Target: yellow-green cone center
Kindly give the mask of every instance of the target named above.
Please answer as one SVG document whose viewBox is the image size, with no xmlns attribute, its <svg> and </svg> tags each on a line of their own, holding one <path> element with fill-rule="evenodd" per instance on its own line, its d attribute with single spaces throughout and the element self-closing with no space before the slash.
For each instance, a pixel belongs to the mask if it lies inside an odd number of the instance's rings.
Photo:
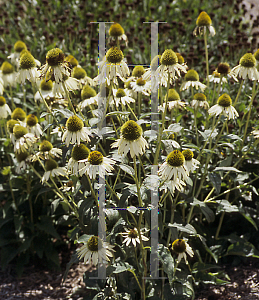
<svg viewBox="0 0 259 300">
<path fill-rule="evenodd" d="M 166 160 L 168 165 L 170 165 L 172 167 L 179 167 L 183 165 L 185 160 L 184 156 L 179 150 L 175 150 L 173 151 L 168 155 Z"/>
<path fill-rule="evenodd" d="M 227 75 L 230 71 L 230 67 L 228 63 L 220 63 L 217 68 L 217 72 L 223 75 Z"/>
<path fill-rule="evenodd" d="M 77 161 L 87 159 L 89 155 L 90 151 L 84 144 L 79 144 L 81 145 L 76 145 L 73 147 L 71 155 L 73 159 Z"/>
<path fill-rule="evenodd" d="M 46 159 L 45 166 L 46 171 L 52 171 L 54 169 L 58 168 L 58 165 L 56 161 L 52 159 L 48 159 L 47 161 Z"/>
<path fill-rule="evenodd" d="M 66 123 L 67 130 L 71 132 L 75 132 L 79 131 L 83 128 L 84 124 L 82 120 L 78 117 L 76 115 L 72 115 L 74 116 L 69 117 Z"/>
<path fill-rule="evenodd" d="M 96 91 L 88 85 L 85 85 L 82 90 L 81 93 L 81 99 L 83 100 L 96 96 Z"/>
<path fill-rule="evenodd" d="M 184 150 L 183 149 L 182 154 L 183 154 L 186 161 L 191 161 L 194 155 L 192 151 L 188 149 Z"/>
<path fill-rule="evenodd" d="M 142 129 L 141 126 L 136 123 L 135 121 L 131 120 L 129 121 L 127 121 L 121 128 L 121 133 L 123 138 L 129 141 L 133 141 L 139 139 L 142 133 Z"/>
<path fill-rule="evenodd" d="M 185 75 L 185 80 L 188 81 L 199 81 L 199 76 L 197 72 L 195 70 L 191 69 L 192 70 L 188 70 L 188 71 Z"/>
<path fill-rule="evenodd" d="M 20 67 L 21 69 L 25 69 L 27 70 L 35 67 L 36 65 L 34 58 L 29 52 L 27 52 L 22 55 L 21 54 L 20 61 Z"/>
<path fill-rule="evenodd" d="M 14 126 L 18 124 L 17 120 L 14 120 L 12 119 L 8 121 L 7 124 L 7 128 L 10 133 L 13 133 L 13 130 Z"/>
<path fill-rule="evenodd" d="M 166 49 L 168 50 L 165 50 L 161 57 L 161 64 L 164 65 L 168 66 L 173 65 L 177 63 L 178 63 L 178 59 L 177 56 L 173 50 L 169 49 Z"/>
<path fill-rule="evenodd" d="M 227 107 L 231 106 L 232 102 L 232 101 L 229 95 L 225 93 L 226 94 L 224 94 L 219 97 L 217 102 L 218 104 L 219 105 L 223 107 Z"/>
<path fill-rule="evenodd" d="M 14 67 L 8 62 L 3 62 L 2 66 L 1 67 L 1 68 L 3 75 L 7 75 L 13 73 L 14 71 Z"/>
<path fill-rule="evenodd" d="M 180 100 L 180 97 L 178 93 L 175 89 L 169 89 L 168 96 L 168 101 L 173 101 Z"/>
<path fill-rule="evenodd" d="M 244 54 L 240 60 L 240 65 L 247 68 L 251 68 L 255 66 L 256 64 L 256 60 L 253 54 L 251 53 L 246 53 L 245 56 Z"/>
<path fill-rule="evenodd" d="M 118 37 L 124 34 L 124 30 L 122 26 L 118 23 L 114 23 L 116 24 L 112 24 L 109 30 L 109 35 L 112 37 Z"/>
<path fill-rule="evenodd" d="M 43 79 L 40 84 L 40 89 L 43 91 L 51 91 L 53 87 L 53 82 L 51 80 L 45 81 L 45 79 Z"/>
<path fill-rule="evenodd" d="M 43 141 L 42 141 L 39 147 L 39 149 L 41 152 L 45 152 L 50 151 L 53 147 L 53 146 L 49 141 L 45 140 Z"/>
<path fill-rule="evenodd" d="M 55 48 L 49 51 L 48 52 L 46 56 L 46 62 L 52 67 L 54 67 L 59 65 L 63 63 L 64 61 L 65 56 L 62 50 L 58 48 Z"/>
<path fill-rule="evenodd" d="M 177 254 L 184 253 L 186 250 L 186 245 L 185 241 L 181 239 L 179 239 L 175 240 L 172 244 L 172 248 Z"/>
<path fill-rule="evenodd" d="M 27 49 L 26 45 L 25 43 L 21 41 L 17 41 L 14 45 L 14 51 L 20 53 L 22 50 Z"/>
<path fill-rule="evenodd" d="M 29 132 L 28 131 L 25 127 L 24 127 L 20 125 L 15 125 L 13 128 L 13 133 L 16 139 L 18 139 L 22 137 Z"/>
<path fill-rule="evenodd" d="M 201 101 L 206 101 L 206 95 L 205 95 L 202 93 L 196 93 L 193 98 L 196 100 Z"/>
<path fill-rule="evenodd" d="M 16 153 L 16 157 L 19 163 L 25 160 L 29 155 L 29 153 L 25 150 L 26 151 L 22 151 L 18 153 Z"/>
<path fill-rule="evenodd" d="M 123 89 L 118 89 L 116 93 L 116 97 L 121 98 L 126 96 L 126 94 Z"/>
<path fill-rule="evenodd" d="M 24 121 L 26 117 L 26 113 L 20 108 L 16 108 L 12 113 L 11 118 L 15 120 L 17 120 Z"/>
<path fill-rule="evenodd" d="M 0 107 L 5 105 L 6 103 L 6 99 L 2 96 L 0 96 Z"/>
<path fill-rule="evenodd" d="M 141 77 L 145 72 L 145 70 L 143 66 L 135 66 L 132 73 L 132 76 L 140 78 L 138 77 Z"/>
<path fill-rule="evenodd" d="M 90 151 L 88 158 L 88 162 L 93 165 L 98 165 L 102 164 L 103 160 L 103 155 L 98 151 L 92 151 L 91 153 Z"/>
<path fill-rule="evenodd" d="M 254 54 L 255 59 L 258 61 L 259 59 L 259 48 Z"/>
<path fill-rule="evenodd" d="M 154 71 L 156 70 L 159 65 L 161 61 L 161 55 L 157 55 L 152 59 L 151 64 L 151 70 Z"/>
<path fill-rule="evenodd" d="M 140 86 L 144 86 L 146 82 L 146 81 L 141 78 L 138 78 L 136 82 L 137 85 Z"/>
<path fill-rule="evenodd" d="M 31 114 L 27 116 L 26 122 L 27 126 L 31 127 L 35 126 L 38 122 L 38 119 L 35 115 Z"/>
<path fill-rule="evenodd" d="M 79 67 L 74 67 L 72 71 L 72 77 L 78 79 L 78 80 L 83 79 L 86 75 L 87 77 L 87 74 L 85 70 L 83 68 Z"/>
<path fill-rule="evenodd" d="M 181 64 L 183 64 L 184 63 L 184 59 L 182 55 L 180 53 L 176 53 L 178 59 L 178 63 Z"/>
<path fill-rule="evenodd" d="M 69 62 L 72 67 L 72 68 L 77 67 L 78 63 L 78 60 L 72 55 L 68 55 L 65 59 L 65 61 Z"/>
<path fill-rule="evenodd" d="M 115 63 L 120 63 L 122 60 L 124 56 L 123 55 L 122 51 L 116 47 L 113 47 L 109 49 L 106 55 L 107 62 L 110 63 L 117 64 Z"/>
<path fill-rule="evenodd" d="M 138 237 L 138 233 L 137 230 L 133 229 L 132 228 L 128 234 L 128 237 L 133 238 L 137 238 Z"/>
<path fill-rule="evenodd" d="M 196 25 L 200 27 L 203 26 L 210 26 L 212 23 L 211 19 L 208 14 L 204 11 L 202 12 L 201 12 L 197 19 L 196 24 Z"/>
<path fill-rule="evenodd" d="M 101 246 L 100 248 L 103 248 L 103 244 L 101 240 L 98 236 L 93 236 L 88 240 L 87 245 L 89 250 L 93 252 L 98 252 L 98 248 L 99 248 L 98 246 L 100 242 Z"/>
</svg>

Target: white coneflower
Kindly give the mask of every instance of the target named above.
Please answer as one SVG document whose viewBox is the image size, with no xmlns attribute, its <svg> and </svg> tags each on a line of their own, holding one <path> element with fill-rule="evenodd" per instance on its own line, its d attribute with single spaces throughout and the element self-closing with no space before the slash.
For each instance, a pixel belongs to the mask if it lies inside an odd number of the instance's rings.
<svg viewBox="0 0 259 300">
<path fill-rule="evenodd" d="M 53 92 L 53 83 L 50 79 L 46 81 L 44 78 L 43 80 L 41 80 L 39 88 L 39 91 L 36 92 L 34 96 L 35 103 L 38 99 L 41 102 L 43 102 L 42 96 L 45 99 L 49 97 L 54 97 Z M 41 96 L 40 94 L 41 92 Z"/>
<path fill-rule="evenodd" d="M 18 163 L 15 169 L 16 173 L 20 174 L 21 172 L 25 170 L 31 161 L 31 156 L 28 151 L 25 150 L 15 154 L 17 159 Z"/>
<path fill-rule="evenodd" d="M 71 173 L 71 175 L 80 176 L 81 176 L 85 173 L 81 170 L 86 166 L 87 162 L 87 159 L 89 155 L 90 151 L 84 144 L 79 144 L 81 145 L 75 145 L 72 150 L 71 157 L 68 162 L 67 168 Z"/>
<path fill-rule="evenodd" d="M 11 111 L 9 107 L 6 103 L 6 99 L 2 96 L 0 96 L 0 119 L 5 119 L 9 116 L 7 115 L 11 115 L 12 112 Z"/>
<path fill-rule="evenodd" d="M 4 88 L 6 88 L 9 86 L 10 86 L 14 87 L 16 84 L 16 78 L 17 74 L 14 70 L 14 68 L 9 62 L 5 61 L 1 66 L 0 71 L 0 76 L 2 79 L 4 84 Z"/>
<path fill-rule="evenodd" d="M 168 49 L 166 50 L 165 50 L 161 57 L 161 61 L 160 59 L 161 64 L 157 69 L 155 72 L 154 77 L 157 82 L 156 82 L 155 86 L 159 86 L 157 85 L 160 84 L 166 87 L 167 87 L 167 85 L 172 83 L 172 80 L 176 79 L 177 77 L 181 77 L 181 72 L 187 73 L 187 67 L 188 66 L 179 64 L 177 56 L 173 50 L 169 49 Z M 169 83 L 168 80 L 168 75 L 170 78 Z"/>
<path fill-rule="evenodd" d="M 132 72 L 132 76 L 127 79 L 126 82 L 126 83 L 128 82 L 135 81 L 139 78 L 140 78 L 144 75 L 146 71 L 143 66 L 139 65 L 140 66 L 135 66 Z M 146 79 L 145 79 L 146 81 L 150 80 L 149 77 Z"/>
<path fill-rule="evenodd" d="M 214 36 L 216 32 L 215 33 L 215 28 L 211 25 L 212 23 L 211 19 L 208 14 L 204 11 L 202 11 L 198 17 L 196 21 L 196 25 L 197 25 L 193 32 L 194 36 L 201 35 L 205 34 L 208 30 L 208 32 L 210 36 Z"/>
<path fill-rule="evenodd" d="M 151 81 L 151 88 L 152 92 L 156 92 L 158 88 L 159 83 L 160 81 L 158 76 L 160 76 L 156 72 L 161 62 L 161 55 L 157 55 L 152 59 L 151 63 L 150 68 L 146 69 L 146 71 L 142 76 L 143 80 L 150 81 Z"/>
<path fill-rule="evenodd" d="M 180 147 L 179 143 L 175 140 L 175 134 L 173 133 L 169 135 L 169 140 L 168 140 L 171 144 L 173 148 L 175 148 L 179 149 Z"/>
<path fill-rule="evenodd" d="M 131 157 L 138 156 L 140 153 L 141 155 L 145 152 L 145 148 L 148 148 L 148 144 L 146 140 L 143 138 L 142 133 L 142 129 L 140 125 L 134 121 L 130 120 L 125 123 L 121 128 L 121 134 L 120 138 L 116 142 L 111 145 L 112 148 L 117 147 L 118 147 L 118 154 L 121 155 L 126 156 L 129 151 L 131 156 Z"/>
<path fill-rule="evenodd" d="M 175 89 L 169 89 L 168 94 L 168 98 L 167 107 L 170 112 L 173 109 L 180 109 L 185 107 L 186 106 L 185 102 L 184 102 L 180 99 L 180 95 L 178 93 Z M 165 103 L 164 101 L 162 108 L 160 105 L 159 108 L 160 110 L 164 110 L 165 108 Z"/>
<path fill-rule="evenodd" d="M 138 242 L 140 245 L 140 238 L 138 233 L 137 228 L 132 229 L 126 230 L 126 232 L 120 234 L 124 237 L 123 243 L 125 243 L 127 247 L 128 246 L 129 246 L 131 242 L 136 248 Z M 143 241 L 147 241 L 150 239 L 145 236 L 144 237 L 143 231 L 145 231 L 145 229 L 141 229 L 140 232 L 141 236 L 141 240 Z"/>
<path fill-rule="evenodd" d="M 197 109 L 199 107 L 206 109 L 210 108 L 209 107 L 209 105 L 207 101 L 205 100 L 207 99 L 205 94 L 201 93 L 197 93 L 193 96 L 193 100 L 191 102 L 191 106 L 195 109 Z"/>
<path fill-rule="evenodd" d="M 79 80 L 79 82 L 83 85 L 87 84 L 89 85 L 93 85 L 93 79 L 87 76 L 87 74 L 85 70 L 81 67 L 77 67 L 79 66 L 75 67 L 74 67 L 72 71 L 71 77 L 75 78 L 75 79 Z"/>
<path fill-rule="evenodd" d="M 182 151 L 183 156 L 184 154 L 185 160 L 185 164 L 187 168 L 188 172 L 192 172 L 197 168 L 199 167 L 200 162 L 192 157 L 194 156 L 194 155 L 192 151 L 188 149 L 186 149 Z"/>
<path fill-rule="evenodd" d="M 77 254 L 79 258 L 80 259 L 84 258 L 84 263 L 96 266 L 98 262 L 102 262 L 102 260 L 106 261 L 110 261 L 109 257 L 113 257 L 112 251 L 116 251 L 112 248 L 115 247 L 106 242 L 104 242 L 97 236 L 91 236 L 85 244 L 77 250 Z"/>
<path fill-rule="evenodd" d="M 71 54 L 67 56 L 67 58 L 66 56 L 64 60 L 70 64 L 72 68 L 74 68 L 78 66 L 79 66 L 78 60 L 72 55 Z"/>
<path fill-rule="evenodd" d="M 216 70 L 214 71 L 213 71 L 212 75 L 209 75 L 208 77 L 210 82 L 217 83 L 217 84 L 221 82 L 220 81 L 223 83 L 227 83 L 227 79 L 224 77 L 221 78 L 220 76 L 221 74 Z"/>
<path fill-rule="evenodd" d="M 26 126 L 29 132 L 32 133 L 38 138 L 42 135 L 42 131 L 41 127 L 38 122 L 38 118 L 35 115 L 31 114 L 27 116 L 26 121 Z"/>
<path fill-rule="evenodd" d="M 17 41 L 14 45 L 14 53 L 13 53 L 6 58 L 11 59 L 11 63 L 16 66 L 18 67 L 19 66 L 19 62 L 20 56 L 23 50 L 27 50 L 27 47 L 25 43 L 21 41 Z"/>
<path fill-rule="evenodd" d="M 13 129 L 15 125 L 19 125 L 19 122 L 16 120 L 11 119 L 7 121 L 7 129 L 10 135 L 10 139 L 13 144 L 15 144 L 15 139 L 13 131 Z"/>
<path fill-rule="evenodd" d="M 14 120 L 16 120 L 21 122 L 21 125 L 27 126 L 26 125 L 25 121 L 26 115 L 25 111 L 21 108 L 17 107 L 18 108 L 14 109 L 13 113 L 12 111 L 11 118 Z"/>
<path fill-rule="evenodd" d="M 182 191 L 185 185 L 186 185 L 185 182 L 188 178 L 189 174 L 188 170 L 185 164 L 185 159 L 183 154 L 178 150 L 173 150 L 167 157 L 165 162 L 160 166 L 158 173 L 158 175 L 162 177 L 163 180 L 167 181 L 167 184 L 170 189 L 171 187 L 173 194 L 176 188 L 178 191 Z"/>
<path fill-rule="evenodd" d="M 234 80 L 234 81 L 238 82 L 238 79 L 236 77 L 231 71 L 229 64 L 225 62 L 220 62 L 222 63 L 219 63 L 217 68 L 215 72 L 215 77 L 221 76 L 222 78 L 222 82 L 227 82 L 227 81 L 225 77 L 227 77 Z"/>
<path fill-rule="evenodd" d="M 187 262 L 188 264 L 186 252 L 190 257 L 193 257 L 194 255 L 194 253 L 192 249 L 187 242 L 183 239 L 176 239 L 172 244 L 172 248 L 175 253 L 179 255 L 178 256 L 177 260 L 179 264 L 181 260 L 183 257 L 187 265 Z"/>
<path fill-rule="evenodd" d="M 135 102 L 135 99 L 129 96 L 129 92 L 123 89 L 113 89 L 113 93 L 116 107 L 119 107 L 119 105 L 127 106 L 125 105 L 131 103 Z"/>
<path fill-rule="evenodd" d="M 34 57 L 26 50 L 21 54 L 19 62 L 19 71 L 16 79 L 18 83 L 20 83 L 24 84 L 26 80 L 27 79 L 32 82 L 36 83 L 37 80 L 39 80 L 40 73 L 37 69 L 36 67 L 36 63 Z"/>
<path fill-rule="evenodd" d="M 52 143 L 46 140 L 44 140 L 40 143 L 39 148 L 39 152 L 38 152 L 33 156 L 32 160 L 35 161 L 38 159 L 36 158 L 42 158 L 40 159 L 46 160 L 51 158 L 60 157 L 62 154 L 62 150 L 58 148 L 53 147 Z"/>
<path fill-rule="evenodd" d="M 81 101 L 78 105 L 78 108 L 82 110 L 83 109 L 88 106 L 93 105 L 97 105 L 98 103 L 98 98 L 95 90 L 88 85 L 85 85 L 82 90 L 81 92 L 81 96 L 82 102 Z"/>
<path fill-rule="evenodd" d="M 211 107 L 208 111 L 209 115 L 213 115 L 217 116 L 221 114 L 222 113 L 229 119 L 233 119 L 239 115 L 235 108 L 231 105 L 232 103 L 232 101 L 229 95 L 225 93 L 218 98 L 217 104 Z"/>
<path fill-rule="evenodd" d="M 126 44 L 127 47 L 128 41 L 127 36 L 125 35 L 123 27 L 118 23 L 113 23 L 115 24 L 112 24 L 109 30 L 109 35 L 111 39 L 116 40 L 118 39 L 119 41 L 124 40 Z"/>
<path fill-rule="evenodd" d="M 53 90 L 53 94 L 54 96 L 58 95 L 62 95 L 62 96 L 66 97 L 66 92 L 63 85 L 64 84 L 67 91 L 74 91 L 80 89 L 80 84 L 78 80 L 74 78 L 63 75 L 63 81 L 61 82 L 54 82 Z"/>
<path fill-rule="evenodd" d="M 142 78 L 141 77 L 136 80 L 137 81 L 132 81 L 130 84 L 131 87 L 134 92 L 142 93 L 143 94 L 149 96 L 151 92 L 151 81 L 146 81 Z"/>
<path fill-rule="evenodd" d="M 80 174 L 85 173 L 89 174 L 88 175 L 91 179 L 95 179 L 97 174 L 99 174 L 99 176 L 103 178 L 105 177 L 105 173 L 108 172 L 108 173 L 114 170 L 113 165 L 115 162 L 114 160 L 103 156 L 99 151 L 94 151 L 90 152 L 85 165 L 80 171 Z"/>
<path fill-rule="evenodd" d="M 255 138 L 259 138 L 259 130 L 253 130 L 251 133 L 253 134 Z"/>
<path fill-rule="evenodd" d="M 1 76 L 1 73 L 0 74 L 0 95 L 3 95 L 4 89 L 4 82 Z M 0 71 L 1 72 L 1 69 Z"/>
<path fill-rule="evenodd" d="M 47 159 L 45 163 L 45 170 L 46 170 L 42 178 L 42 183 L 49 180 L 50 177 L 55 177 L 60 175 L 63 176 L 67 176 L 67 172 L 65 168 L 63 167 L 58 167 L 58 165 L 56 161 L 52 159 Z"/>
<path fill-rule="evenodd" d="M 15 152 L 20 153 L 21 151 L 25 151 L 34 144 L 37 140 L 37 138 L 35 138 L 34 134 L 28 132 L 27 128 L 24 127 L 20 125 L 15 125 L 13 128 L 13 133 L 15 138 L 14 149 Z"/>
<path fill-rule="evenodd" d="M 249 78 L 251 81 L 255 80 L 259 81 L 259 73 L 256 67 L 256 60 L 253 54 L 251 53 L 246 53 L 246 54 L 242 56 L 239 62 L 239 65 L 235 67 L 231 70 L 230 74 L 232 74 L 236 77 L 239 77 L 243 79 Z"/>
<path fill-rule="evenodd" d="M 69 63 L 64 61 L 65 56 L 62 50 L 58 48 L 54 48 L 54 49 L 48 51 L 47 55 L 46 56 L 46 63 L 41 69 L 41 77 L 44 77 L 46 80 L 47 72 L 49 72 L 49 76 L 50 78 L 53 74 L 56 83 L 62 82 L 63 80 L 63 75 L 70 76 L 70 72 L 71 70 L 69 67 Z"/>
<path fill-rule="evenodd" d="M 202 91 L 203 92 L 206 88 L 207 86 L 199 81 L 199 76 L 197 72 L 195 70 L 191 69 L 190 70 L 189 69 L 185 75 L 184 80 L 185 80 L 182 84 L 180 88 L 180 91 L 185 90 L 191 87 L 195 87 L 198 90 L 199 87 Z"/>
<path fill-rule="evenodd" d="M 96 79 L 96 80 L 99 84 L 103 83 L 107 83 L 108 87 L 113 81 L 113 83 L 118 84 L 116 76 L 117 76 L 122 80 L 124 80 L 130 74 L 129 69 L 127 65 L 124 61 L 123 59 L 124 57 L 122 51 L 116 47 L 111 47 L 107 52 L 102 61 L 96 64 L 99 66 L 99 74 Z"/>
<path fill-rule="evenodd" d="M 62 137 L 62 141 L 65 142 L 66 146 L 68 147 L 70 143 L 74 144 L 77 142 L 78 146 L 80 144 L 80 140 L 90 142 L 90 140 L 89 136 L 91 136 L 91 132 L 85 127 L 83 122 L 78 116 L 74 115 L 70 117 L 69 117 L 66 123 L 66 130 Z"/>
</svg>

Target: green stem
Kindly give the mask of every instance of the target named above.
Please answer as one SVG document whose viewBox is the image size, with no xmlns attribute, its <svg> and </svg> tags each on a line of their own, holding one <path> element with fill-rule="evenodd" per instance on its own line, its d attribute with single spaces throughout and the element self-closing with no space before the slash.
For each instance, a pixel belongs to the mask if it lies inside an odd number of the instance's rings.
<svg viewBox="0 0 259 300">
<path fill-rule="evenodd" d="M 251 100 L 248 108 L 249 108 L 247 119 L 247 120 L 244 133 L 243 140 L 241 145 L 241 149 L 243 147 L 245 140 L 248 127 L 248 126 L 250 119 L 252 108 L 253 101 L 255 97 L 258 87 L 258 85 L 256 90 L 255 88 L 256 84 L 256 80 L 255 80 L 253 85 L 252 94 Z"/>
<path fill-rule="evenodd" d="M 168 73 L 167 90 L 166 96 L 165 107 L 162 116 L 162 122 L 158 136 L 157 142 L 157 146 L 154 159 L 154 165 L 157 165 L 161 146 L 161 141 L 164 128 L 165 119 L 167 110 L 168 97 L 170 84 L 170 73 Z"/>
<path fill-rule="evenodd" d="M 207 82 L 207 87 L 209 88 L 209 64 L 208 55 L 207 40 L 207 32 L 204 32 L 204 40 L 205 52 L 206 64 Z"/>
<path fill-rule="evenodd" d="M 236 96 L 233 106 L 234 108 L 236 104 L 240 95 L 242 87 L 244 80 L 243 78 L 240 83 L 240 85 L 237 96 Z"/>
<path fill-rule="evenodd" d="M 62 85 L 65 92 L 67 98 L 74 114 L 76 115 L 76 112 L 70 98 L 69 93 L 65 85 L 64 81 L 62 81 Z"/>
</svg>

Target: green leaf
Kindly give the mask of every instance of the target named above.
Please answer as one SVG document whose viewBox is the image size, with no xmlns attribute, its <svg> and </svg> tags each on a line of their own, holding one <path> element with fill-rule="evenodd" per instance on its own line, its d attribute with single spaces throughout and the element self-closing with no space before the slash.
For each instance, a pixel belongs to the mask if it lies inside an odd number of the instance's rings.
<svg viewBox="0 0 259 300">
<path fill-rule="evenodd" d="M 131 176 L 132 176 L 133 178 L 135 173 L 133 168 L 129 166 L 124 164 L 120 164 L 119 167 L 125 172 Z"/>
<path fill-rule="evenodd" d="M 109 112 L 111 113 L 106 114 L 106 116 L 119 115 L 128 115 L 131 113 L 127 111 L 124 112 L 120 111 L 112 111 L 114 112 Z"/>
<path fill-rule="evenodd" d="M 199 199 L 194 198 L 194 201 L 190 204 L 195 206 L 197 205 L 199 206 L 202 212 L 206 218 L 208 222 L 214 222 L 215 219 L 215 215 L 213 211 L 209 208 L 207 204 L 202 201 L 197 200 Z"/>
<path fill-rule="evenodd" d="M 192 268 L 192 273 L 196 273 L 200 271 L 204 271 L 212 269 L 220 269 L 221 267 L 217 265 L 207 264 L 201 262 L 198 262 L 194 263 L 194 264 Z"/>
<path fill-rule="evenodd" d="M 64 273 L 64 274 L 61 285 L 63 285 L 63 284 L 67 277 L 69 271 L 71 267 L 74 263 L 78 264 L 79 263 L 79 259 L 77 253 L 77 251 L 75 250 L 69 262 L 67 263 L 65 272 Z"/>
<path fill-rule="evenodd" d="M 227 252 L 224 256 L 229 255 L 236 255 L 248 257 L 252 257 L 259 258 L 259 252 L 254 246 L 254 245 L 248 242 L 238 242 L 234 244 L 232 244 L 228 247 Z"/>
<path fill-rule="evenodd" d="M 228 157 L 222 161 L 220 162 L 219 167 L 229 167 L 231 165 L 232 161 L 232 159 L 233 155 L 231 154 L 232 155 L 228 155 Z"/>
<path fill-rule="evenodd" d="M 168 248 L 161 244 L 159 244 L 158 247 L 158 257 L 161 262 L 162 262 L 164 270 L 167 274 L 169 279 L 169 282 L 173 280 L 174 268 L 174 261 L 170 252 Z"/>
<path fill-rule="evenodd" d="M 230 201 L 224 200 L 216 200 L 216 203 L 220 204 L 219 205 L 217 209 L 217 212 L 224 211 L 229 213 L 234 212 L 239 212 L 239 208 L 235 205 L 232 205 L 228 202 Z"/>
<path fill-rule="evenodd" d="M 52 218 L 48 216 L 44 215 L 43 215 L 39 217 L 39 223 L 36 224 L 36 227 L 41 230 L 53 236 L 58 239 L 60 239 L 60 237 L 55 228 L 53 224 Z"/>
<path fill-rule="evenodd" d="M 213 170 L 216 171 L 231 171 L 239 173 L 240 173 L 242 172 L 237 169 L 233 167 L 217 167 Z"/>
<path fill-rule="evenodd" d="M 212 184 L 215 189 L 217 196 L 220 192 L 221 188 L 221 176 L 219 174 L 211 172 L 212 173 L 208 173 L 209 178 Z"/>
<path fill-rule="evenodd" d="M 197 231 L 196 230 L 193 226 L 189 224 L 185 225 L 185 226 L 180 224 L 174 223 L 173 224 L 169 223 L 168 226 L 169 227 L 176 227 L 179 231 L 188 233 L 189 234 L 193 235 L 197 235 Z"/>
</svg>

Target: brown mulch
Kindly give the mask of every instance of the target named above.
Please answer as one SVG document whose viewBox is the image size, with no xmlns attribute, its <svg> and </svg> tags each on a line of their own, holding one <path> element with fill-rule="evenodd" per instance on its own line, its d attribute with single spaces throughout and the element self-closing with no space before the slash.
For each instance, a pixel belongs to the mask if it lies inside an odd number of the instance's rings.
<svg viewBox="0 0 259 300">
<path fill-rule="evenodd" d="M 83 299 L 82 295 L 85 293 L 83 278 L 83 274 L 90 267 L 80 263 L 77 265 L 73 265 L 69 272 L 66 280 L 62 286 L 61 283 L 64 272 L 55 272 L 48 270 L 42 270 L 34 266 L 26 267 L 26 268 L 21 278 L 17 278 L 15 273 L 12 267 L 8 267 L 4 272 L 0 271 L 0 300 L 24 299 L 45 300 Z"/>
<path fill-rule="evenodd" d="M 4 272 L 0 270 L 0 300 L 24 299 L 47 300 L 70 300 L 75 299 L 82 300 L 87 291 L 83 282 L 83 274 L 89 267 L 80 262 L 79 264 L 73 265 L 67 276 L 65 283 L 61 285 L 64 270 L 61 272 L 55 272 L 47 270 L 42 270 L 34 266 L 26 267 L 26 268 L 21 278 L 17 278 L 12 267 L 8 267 Z M 251 259 L 244 265 L 240 265 L 236 267 L 228 266 L 223 266 L 225 271 L 231 279 L 231 283 L 222 286 L 208 285 L 200 286 L 197 291 L 195 300 L 230 300 L 234 299 L 251 300 L 255 300 L 259 299 L 259 259 Z"/>
</svg>

